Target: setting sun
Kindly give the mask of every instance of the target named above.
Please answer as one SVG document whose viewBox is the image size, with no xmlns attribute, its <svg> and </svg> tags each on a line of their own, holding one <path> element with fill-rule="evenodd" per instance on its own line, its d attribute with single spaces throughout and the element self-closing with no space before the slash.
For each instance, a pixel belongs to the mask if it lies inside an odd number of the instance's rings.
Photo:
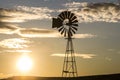
<svg viewBox="0 0 120 80">
<path fill-rule="evenodd" d="M 26 72 L 30 71 L 31 67 L 32 69 L 33 64 L 32 59 L 27 55 L 23 55 L 18 59 L 17 64 L 18 71 L 19 70 L 22 72 Z"/>
</svg>

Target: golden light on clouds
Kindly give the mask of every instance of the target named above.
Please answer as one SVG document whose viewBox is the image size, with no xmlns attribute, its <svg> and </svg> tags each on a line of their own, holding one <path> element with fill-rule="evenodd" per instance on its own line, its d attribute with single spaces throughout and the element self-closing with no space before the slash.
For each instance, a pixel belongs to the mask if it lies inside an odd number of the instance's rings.
<svg viewBox="0 0 120 80">
<path fill-rule="evenodd" d="M 120 20 L 120 5 L 115 3 L 103 3 L 105 2 L 101 3 L 95 3 L 81 2 L 74 2 L 70 3 L 67 3 L 63 5 L 69 9 L 67 10 L 69 10 L 75 13 L 78 19 L 79 23 L 86 22 L 119 22 Z"/>
<path fill-rule="evenodd" d="M 21 38 L 12 38 L 10 39 L 6 39 L 2 41 L 0 41 L 0 46 L 6 48 L 22 48 L 29 47 L 24 43 L 28 43 L 30 42 L 25 39 Z"/>
<path fill-rule="evenodd" d="M 76 58 L 77 57 L 80 57 L 84 59 L 91 59 L 97 56 L 98 55 L 92 54 L 85 54 L 75 53 Z M 52 56 L 61 57 L 65 57 L 65 54 L 61 53 L 56 53 L 51 55 Z M 71 55 L 70 53 L 69 56 Z"/>
<path fill-rule="evenodd" d="M 20 57 L 17 62 L 17 65 L 16 66 L 19 71 L 23 73 L 29 72 L 32 68 L 33 66 L 33 62 L 31 57 L 25 54 L 21 56 Z"/>
</svg>

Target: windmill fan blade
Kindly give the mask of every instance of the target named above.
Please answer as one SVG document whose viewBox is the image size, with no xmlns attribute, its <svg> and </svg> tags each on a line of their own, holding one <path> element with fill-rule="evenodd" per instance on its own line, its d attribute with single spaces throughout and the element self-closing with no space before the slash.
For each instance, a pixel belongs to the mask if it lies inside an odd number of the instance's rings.
<svg viewBox="0 0 120 80">
<path fill-rule="evenodd" d="M 68 14 L 67 18 L 69 19 L 71 14 L 70 10 L 69 12 L 68 10 Z"/>
<path fill-rule="evenodd" d="M 62 15 L 60 15 L 62 14 L 58 15 L 58 18 L 62 19 L 63 20 L 64 20 Z"/>
<path fill-rule="evenodd" d="M 68 19 L 69 18 L 68 14 L 68 10 L 67 13 L 66 19 L 67 18 Z"/>
<path fill-rule="evenodd" d="M 77 28 L 72 26 L 73 29 L 77 31 Z"/>
<path fill-rule="evenodd" d="M 65 29 L 64 37 L 68 36 L 67 35 L 67 31 Z"/>
<path fill-rule="evenodd" d="M 68 37 L 71 37 L 72 35 L 71 28 L 69 28 L 68 33 Z"/>
<path fill-rule="evenodd" d="M 78 18 L 75 16 L 74 16 L 70 19 L 73 21 Z"/>
<path fill-rule="evenodd" d="M 63 17 L 65 21 L 65 12 L 63 12 Z"/>
<path fill-rule="evenodd" d="M 65 27 L 61 32 L 62 35 L 65 31 Z"/>
<path fill-rule="evenodd" d="M 74 15 L 72 12 L 70 15 L 70 19 L 69 17 L 70 21 Z"/>
<path fill-rule="evenodd" d="M 64 12 L 63 12 L 57 16 L 61 17 L 60 18 L 64 20 L 65 19 L 64 14 Z"/>
<path fill-rule="evenodd" d="M 77 18 L 76 20 L 72 21 L 72 23 L 77 23 L 78 22 Z"/>
<path fill-rule="evenodd" d="M 58 15 L 58 20 L 59 18 L 62 22 L 63 20 L 63 18 L 59 16 Z"/>
<path fill-rule="evenodd" d="M 67 18 L 68 12 L 66 11 L 64 12 L 65 18 L 66 20 Z"/>
<path fill-rule="evenodd" d="M 77 24 L 72 24 L 72 25 L 77 27 L 79 25 Z"/>
<path fill-rule="evenodd" d="M 72 32 L 75 34 L 75 32 L 72 28 L 71 31 Z"/>
<path fill-rule="evenodd" d="M 72 32 L 70 30 L 69 33 L 68 31 L 69 37 L 73 36 Z"/>
<path fill-rule="evenodd" d="M 61 27 L 58 31 L 60 32 L 64 27 Z"/>
</svg>

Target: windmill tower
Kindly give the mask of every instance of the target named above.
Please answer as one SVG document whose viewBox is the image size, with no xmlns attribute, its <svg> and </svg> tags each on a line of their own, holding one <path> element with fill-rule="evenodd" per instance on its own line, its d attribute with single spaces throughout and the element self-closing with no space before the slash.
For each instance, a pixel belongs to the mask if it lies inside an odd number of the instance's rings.
<svg viewBox="0 0 120 80">
<path fill-rule="evenodd" d="M 78 21 L 77 18 L 74 13 L 72 13 L 69 11 L 64 11 L 60 13 L 57 18 L 53 18 L 52 24 L 52 28 L 57 28 L 58 30 L 61 34 L 62 35 L 64 36 L 67 41 L 67 44 L 65 54 L 64 60 L 62 73 L 62 77 L 76 77 L 78 76 L 77 71 L 75 56 L 73 45 L 72 39 L 74 38 L 72 38 L 73 34 L 77 33 L 76 32 L 78 27 L 78 23 L 77 25 Z"/>
</svg>

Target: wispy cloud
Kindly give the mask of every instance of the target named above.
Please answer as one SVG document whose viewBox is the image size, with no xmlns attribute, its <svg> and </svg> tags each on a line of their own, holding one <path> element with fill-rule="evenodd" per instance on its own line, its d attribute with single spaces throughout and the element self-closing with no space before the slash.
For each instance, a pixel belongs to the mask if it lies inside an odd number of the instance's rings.
<svg viewBox="0 0 120 80">
<path fill-rule="evenodd" d="M 5 23 L 0 22 L 0 33 L 5 34 L 12 34 L 16 32 L 18 28 L 17 25 L 16 25 Z"/>
<path fill-rule="evenodd" d="M 52 11 L 53 12 L 55 11 L 52 9 L 47 8 L 49 7 L 35 7 L 21 6 L 17 6 L 17 10 L 19 10 L 30 14 L 31 16 L 30 20 L 33 19 L 40 19 L 38 20 L 45 19 L 51 19 L 52 16 L 51 15 Z M 30 19 L 28 18 L 27 18 L 28 20 Z M 26 17 L 27 17 L 27 16 L 26 15 Z"/>
<path fill-rule="evenodd" d="M 46 19 L 50 19 L 51 17 L 50 13 L 54 11 L 46 7 L 33 7 L 21 6 L 17 6 L 17 8 L 15 9 L 8 9 L 0 8 L 0 22 L 13 22 L 11 23 L 15 22 L 14 23 L 24 22 L 30 20 L 37 20 Z"/>
<path fill-rule="evenodd" d="M 80 23 L 83 22 L 95 22 L 99 21 L 108 22 L 120 22 L 120 6 L 119 4 L 111 3 L 92 3 L 82 2 L 84 3 L 78 2 L 74 2 L 70 3 L 67 3 L 63 5 L 67 7 L 68 7 L 70 11 L 74 12 L 78 18 L 78 19 Z"/>
<path fill-rule="evenodd" d="M 53 10 L 46 7 L 35 7 L 21 6 L 17 6 L 17 7 L 10 9 L 0 8 L 0 33 L 7 34 L 12 34 L 17 33 L 18 35 L 18 30 L 23 31 L 19 29 L 22 28 L 17 25 L 15 25 L 15 23 L 19 23 L 24 22 L 31 20 L 38 20 L 51 19 L 51 14 L 49 14 L 53 12 Z"/>
<path fill-rule="evenodd" d="M 83 54 L 75 53 L 75 56 L 78 57 L 85 59 L 91 59 L 95 57 L 97 55 L 93 54 Z M 51 56 L 62 57 L 66 56 L 64 55 L 66 54 L 58 53 L 54 53 L 56 54 L 52 54 Z"/>
<path fill-rule="evenodd" d="M 0 41 L 0 47 L 7 48 L 11 48 L 12 50 L 12 48 L 14 49 L 25 48 L 29 46 L 25 44 L 29 43 L 29 41 L 25 39 L 21 38 L 13 38 L 11 39 L 7 39 Z"/>
<path fill-rule="evenodd" d="M 21 28 L 16 25 L 8 24 L 4 24 L 0 23 L 1 24 L 0 27 L 0 33 L 5 34 L 18 34 L 19 36 L 31 38 L 59 38 L 64 36 L 60 36 L 62 35 L 56 30 L 45 29 L 35 28 Z M 88 33 L 84 34 L 76 34 L 72 37 L 75 38 L 93 38 L 97 36 L 97 35 L 92 34 Z"/>
<path fill-rule="evenodd" d="M 92 38 L 97 37 L 97 35 L 89 34 L 76 34 L 72 37 L 77 38 Z"/>
<path fill-rule="evenodd" d="M 87 6 L 89 4 L 86 2 L 74 2 L 70 3 L 67 3 L 62 5 L 70 8 L 78 8 Z"/>
<path fill-rule="evenodd" d="M 33 7 L 21 6 L 17 6 L 16 9 L 8 9 L 0 8 L 0 33 L 5 34 L 14 34 L 14 33 L 18 34 L 19 33 L 18 29 L 19 30 L 23 32 L 23 31 L 19 29 L 22 29 L 13 23 L 16 23 L 25 22 L 31 20 L 37 20 L 50 19 L 51 17 L 50 12 L 51 14 L 52 10 L 47 8 L 48 7 Z"/>
<path fill-rule="evenodd" d="M 95 22 L 99 21 L 110 22 L 119 22 L 120 20 L 120 6 L 119 4 L 111 3 L 95 3 L 79 2 L 74 2 L 70 3 L 67 3 L 63 5 L 69 9 L 67 10 L 69 10 L 76 14 L 76 16 L 77 16 L 80 23 L 83 22 Z M 15 23 L 25 22 L 31 20 L 36 20 L 51 19 L 53 17 L 51 13 L 58 12 L 65 10 L 65 9 L 56 10 L 54 9 L 50 9 L 47 7 L 36 7 L 20 6 L 15 6 L 15 8 L 13 9 L 8 9 L 0 8 L 0 22 L 6 22 L 4 23 L 8 22 Z"/>
<path fill-rule="evenodd" d="M 18 49 L 19 50 L 14 49 L 10 49 L 4 48 L 6 49 L 2 48 L 4 49 L 0 50 L 0 54 L 9 53 L 31 53 L 33 51 L 29 50 L 21 49 L 22 50 Z"/>
<path fill-rule="evenodd" d="M 21 11 L 29 12 L 33 13 L 38 14 L 41 12 L 42 13 L 50 13 L 55 11 L 51 9 L 50 9 L 47 7 L 34 7 L 22 6 L 17 6 L 17 9 Z"/>
<path fill-rule="evenodd" d="M 46 7 L 35 7 L 21 6 L 17 6 L 16 9 L 6 9 L 0 8 L 0 33 L 5 34 L 18 34 L 19 36 L 33 38 L 39 38 L 43 37 L 46 38 L 50 37 L 51 38 L 64 37 L 60 35 L 60 33 L 54 30 L 43 29 L 37 28 L 22 28 L 19 26 L 12 23 L 23 22 L 31 20 L 37 20 L 50 19 L 52 17 L 51 14 L 51 13 L 55 11 L 55 10 L 50 9 Z M 96 37 L 96 35 L 90 34 L 76 34 L 72 37 L 77 38 L 91 38 Z M 31 17 L 28 17 L 29 16 Z"/>
<path fill-rule="evenodd" d="M 16 54 L 16 52 L 19 53 L 31 53 L 33 51 L 27 50 L 5 50 L 1 52 L 13 53 L 15 52 Z"/>
<path fill-rule="evenodd" d="M 27 37 L 32 38 L 37 37 L 35 38 L 39 37 L 37 38 L 41 37 L 45 38 L 45 37 L 49 38 L 50 37 L 55 37 L 53 38 L 58 37 L 62 36 L 60 34 L 60 33 L 57 32 L 57 31 L 45 29 L 33 28 L 28 28 L 30 29 L 23 28 L 25 29 L 20 29 L 18 34 L 23 37 Z"/>
<path fill-rule="evenodd" d="M 0 79 L 7 78 L 13 76 L 13 74 L 8 74 L 0 73 Z"/>
<path fill-rule="evenodd" d="M 115 49 L 107 49 L 107 51 L 115 51 Z"/>
<path fill-rule="evenodd" d="M 9 39 L 5 39 L 1 41 L 0 42 L 0 53 L 31 53 L 32 51 L 25 48 L 30 47 L 29 44 L 32 43 L 32 42 L 27 39 L 21 38 L 11 38 Z"/>
<path fill-rule="evenodd" d="M 28 28 L 30 29 L 22 28 L 24 29 L 20 29 L 18 34 L 23 37 L 28 37 L 32 38 L 36 37 L 41 38 L 39 37 L 47 38 L 52 37 L 50 38 L 55 38 L 64 37 L 62 36 L 61 35 L 58 31 L 45 29 L 33 28 Z M 91 38 L 96 37 L 96 35 L 90 34 L 76 34 L 72 37 L 77 38 Z"/>
</svg>

